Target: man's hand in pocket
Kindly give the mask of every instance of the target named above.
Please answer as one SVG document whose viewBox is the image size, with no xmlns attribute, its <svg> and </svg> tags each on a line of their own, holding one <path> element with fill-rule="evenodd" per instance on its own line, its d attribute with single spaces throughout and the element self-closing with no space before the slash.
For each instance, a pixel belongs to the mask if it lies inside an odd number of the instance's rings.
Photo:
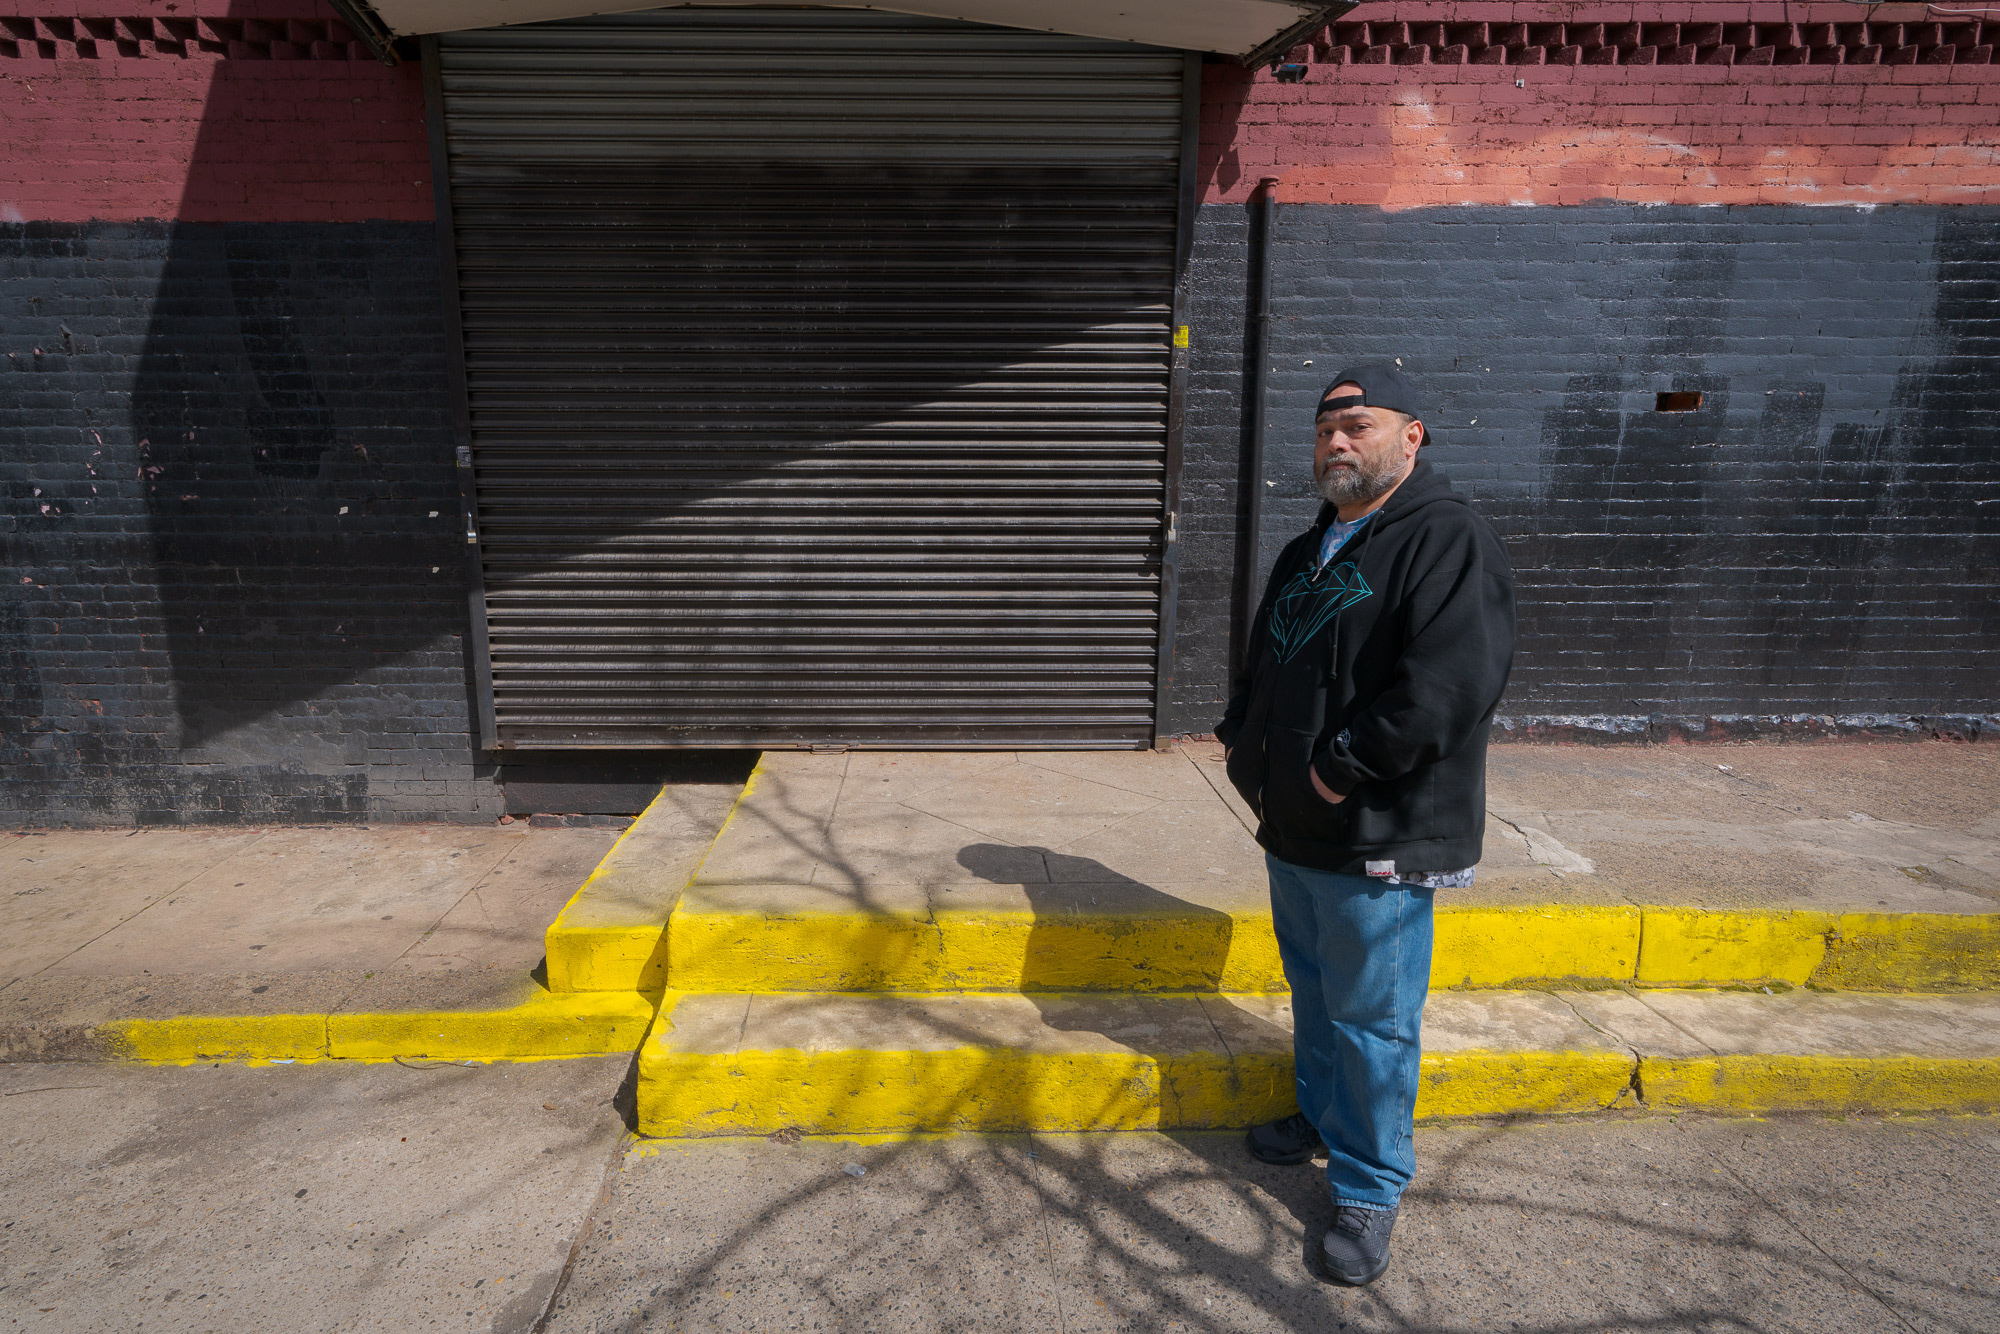
<svg viewBox="0 0 2000 1334">
<path fill-rule="evenodd" d="M 1324 800 L 1331 804 L 1338 804 L 1344 801 L 1344 797 L 1333 792 L 1324 782 L 1313 768 L 1309 764 L 1308 771 L 1312 786 L 1317 794 Z"/>
</svg>

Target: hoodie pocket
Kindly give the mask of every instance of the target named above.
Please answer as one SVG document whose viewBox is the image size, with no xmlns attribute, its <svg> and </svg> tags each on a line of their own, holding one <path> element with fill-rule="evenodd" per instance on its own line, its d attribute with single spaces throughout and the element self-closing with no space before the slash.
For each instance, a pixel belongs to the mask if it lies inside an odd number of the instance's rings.
<svg viewBox="0 0 2000 1334">
<path fill-rule="evenodd" d="M 1317 735 L 1274 725 L 1269 731 L 1268 771 L 1265 779 L 1263 819 L 1276 831 L 1286 836 L 1332 842 L 1345 840 L 1350 820 L 1346 802 L 1334 803 L 1323 798 L 1311 782 L 1310 763 L 1317 744 Z"/>
</svg>

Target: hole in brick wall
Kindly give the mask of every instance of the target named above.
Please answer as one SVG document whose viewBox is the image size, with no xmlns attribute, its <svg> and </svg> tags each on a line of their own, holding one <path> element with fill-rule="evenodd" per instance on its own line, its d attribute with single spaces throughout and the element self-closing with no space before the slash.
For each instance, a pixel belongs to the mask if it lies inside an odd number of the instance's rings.
<svg viewBox="0 0 2000 1334">
<path fill-rule="evenodd" d="M 1655 411 L 1661 413 L 1679 413 L 1695 411 L 1702 405 L 1703 394 L 1696 391 L 1657 392 Z"/>
</svg>

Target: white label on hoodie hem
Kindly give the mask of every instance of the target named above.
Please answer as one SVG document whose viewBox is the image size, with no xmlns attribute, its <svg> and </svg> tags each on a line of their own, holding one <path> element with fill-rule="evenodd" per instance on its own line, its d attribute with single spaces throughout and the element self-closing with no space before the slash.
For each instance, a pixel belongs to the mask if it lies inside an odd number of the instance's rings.
<svg viewBox="0 0 2000 1334">
<path fill-rule="evenodd" d="M 1391 860 L 1377 861 L 1371 860 L 1365 862 L 1365 872 L 1368 877 L 1391 879 L 1395 878 L 1395 862 Z"/>
</svg>

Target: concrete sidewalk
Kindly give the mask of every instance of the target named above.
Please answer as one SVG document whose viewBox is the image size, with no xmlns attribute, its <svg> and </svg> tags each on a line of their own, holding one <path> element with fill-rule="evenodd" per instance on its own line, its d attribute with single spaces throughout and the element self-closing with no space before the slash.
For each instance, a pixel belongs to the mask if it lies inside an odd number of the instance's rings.
<svg viewBox="0 0 2000 1334">
<path fill-rule="evenodd" d="M 556 1055 L 631 1050 L 651 1018 L 656 997 L 562 997 L 548 988 L 544 965 L 546 929 L 622 834 L 615 828 L 539 827 L 518 822 L 481 829 L 436 824 L 297 828 L 19 831 L 0 837 L 0 928 L 11 944 L 0 970 L 0 1060 L 57 1060 L 115 1054 L 178 1060 L 196 1052 L 292 1060 L 324 1055 Z M 683 881 L 711 839 L 741 785 L 710 783 L 678 786 L 659 803 L 654 842 L 664 844 L 675 812 L 692 859 L 678 872 Z M 130 1040 L 142 1028 L 155 1045 Z M 191 1024 L 201 1040 L 180 1041 Z"/>
<path fill-rule="evenodd" d="M 2000 746 L 1916 744 L 1606 748 L 1499 746 L 1490 751 L 1487 847 L 1476 888 L 1440 897 L 1452 903 L 1626 902 L 1725 908 L 1978 914 L 2000 911 Z M 767 754 L 763 771 L 786 792 L 759 810 L 766 827 L 741 833 L 703 873 L 702 886 L 791 885 L 802 902 L 889 907 L 900 889 L 1126 880 L 1157 886 L 1262 887 L 1261 864 L 1247 836 L 1255 821 L 1226 781 L 1217 744 L 1189 743 L 1165 753 Z M 1091 860 L 1112 873 L 1094 877 Z"/>
<path fill-rule="evenodd" d="M 624 1133 L 626 1057 L 497 1066 L 326 1063 L 282 1068 L 0 1065 L 0 1328 L 78 1334 L 136 1330 L 528 1332 L 554 1303 L 552 1334 L 637 1330 L 1172 1331 L 1698 1332 L 1988 1331 L 2000 1327 L 2000 1123 L 1991 1118 L 1722 1120 L 1652 1117 L 1418 1127 L 1419 1174 L 1396 1233 L 1394 1268 L 1361 1292 L 1324 1285 L 1306 1265 L 1330 1214 L 1319 1166 L 1274 1169 L 1249 1162 L 1237 1134 L 958 1137 L 887 1145 L 808 1139 L 635 1142 Z"/>
<path fill-rule="evenodd" d="M 1574 749 L 1523 745 L 1494 747 L 1489 756 L 1489 807 L 1502 845 L 1558 871 L 1562 854 L 1535 848 L 1537 829 L 1591 864 L 1589 878 L 1562 877 L 1569 888 L 1602 884 L 1631 902 L 1731 908 L 1987 915 L 2000 910 L 2000 746 L 1916 742 L 1912 744 L 1736 745 Z M 1529 884 L 1507 858 L 1481 871 L 1491 887 Z"/>
<path fill-rule="evenodd" d="M 895 1145 L 750 1140 L 642 1145 L 627 1155 L 555 1305 L 551 1333 L 640 1329 L 1157 1332 L 1427 1331 L 1431 1334 L 1778 1331 L 1867 1334 L 1888 1330 L 1989 1331 L 2000 1327 L 2000 1139 L 1992 1119 L 1740 1121 L 1643 1119 L 1419 1127 L 1418 1180 L 1403 1202 L 1389 1274 L 1363 1291 L 1328 1285 L 1310 1267 L 1331 1214 L 1321 1165 L 1277 1169 L 1252 1163 L 1235 1134 L 972 1137 Z"/>
<path fill-rule="evenodd" d="M 635 921 L 623 954 L 665 982 L 665 1002 L 639 1057 L 639 1128 L 655 1136 L 938 1131 L 1073 1131 L 1242 1126 L 1291 1111 L 1291 1016 L 1250 815 L 1226 783 L 1213 745 L 1161 753 L 767 754 L 693 880 L 681 891 L 639 870 L 647 819 L 602 869 L 595 889 L 638 904 L 649 882 L 661 897 Z M 1475 889 L 1440 893 L 1419 1115 L 1592 1113 L 1629 1105 L 1737 1110 L 1984 1110 L 2000 1107 L 2000 915 L 1981 891 L 1994 884 L 1992 757 L 1970 748 L 1899 754 L 1851 747 L 1770 763 L 1747 747 L 1707 753 L 1528 752 L 1496 760 L 1494 837 Z M 550 935 L 552 970 L 616 979 L 603 935 L 571 944 L 560 926 Z M 1959 829 L 1880 818 L 1848 801 L 1894 793 L 1891 815 L 1948 810 Z"/>
<path fill-rule="evenodd" d="M 81 831 L 12 834 L 0 840 L 0 868 L 11 888 L 0 924 L 11 944 L 0 970 L 0 993 L 62 988 L 78 996 L 144 977 L 149 1013 L 264 1012 L 363 1005 L 378 997 L 394 1007 L 510 1003 L 541 961 L 545 927 L 619 835 L 608 829 L 534 829 L 520 824 L 485 828 L 433 825 L 301 829 Z"/>
<path fill-rule="evenodd" d="M 610 866 L 602 886 L 639 905 L 633 928 L 643 934 L 666 922 L 673 989 L 686 991 L 1023 990 L 1282 990 L 1253 818 L 1223 776 L 1219 747 L 1194 744 L 1165 753 L 767 754 L 729 827 L 686 890 Z M 1491 765 L 1487 850 L 1473 889 L 1441 893 L 1434 986 L 1504 987 L 1568 981 L 1649 985 L 1821 985 L 1868 989 L 1945 990 L 2000 987 L 2000 746 L 1817 746 L 1813 747 L 1496 748 Z"/>
<path fill-rule="evenodd" d="M 1257 848 L 1212 744 L 1158 753 L 771 753 L 746 799 L 729 783 L 672 787 L 617 847 L 608 829 L 443 827 L 13 832 L 0 841 L 0 927 L 14 944 L 0 972 L 0 1056 L 36 1060 L 121 1052 L 174 1060 L 212 1054 L 275 1058 L 552 1055 L 633 1049 L 660 992 L 1095 989 L 1266 991 L 1279 985 Z M 1914 744 L 1623 748 L 1501 746 L 1493 752 L 1489 848 L 1476 889 L 1441 896 L 1438 986 L 1776 984 L 1916 990 L 1989 989 L 2000 984 L 2000 746 Z M 193 1020 L 269 1018 L 254 1038 Z M 160 1043 L 137 1051 L 117 1034 L 148 1023 Z"/>
</svg>

